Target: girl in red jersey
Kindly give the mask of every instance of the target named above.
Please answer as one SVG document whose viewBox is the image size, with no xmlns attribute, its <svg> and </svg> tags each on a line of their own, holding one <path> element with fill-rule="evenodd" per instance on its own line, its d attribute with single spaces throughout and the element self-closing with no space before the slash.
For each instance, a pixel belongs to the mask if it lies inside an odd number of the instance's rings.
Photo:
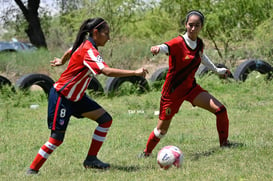
<svg viewBox="0 0 273 181">
<path fill-rule="evenodd" d="M 73 116 L 80 118 L 85 117 L 95 121 L 99 124 L 94 131 L 90 147 L 86 158 L 82 165 L 86 168 L 91 168 L 106 169 L 110 167 L 110 164 L 102 162 L 97 158 L 97 154 L 101 147 L 105 139 L 112 122 L 112 118 L 110 114 L 96 102 L 88 97 L 85 92 L 93 76 L 100 74 L 113 77 L 132 76 L 145 76 L 148 72 L 144 67 L 136 70 L 125 70 L 112 68 L 108 67 L 98 52 L 98 46 L 104 46 L 109 39 L 109 27 L 106 21 L 101 18 L 95 18 L 84 21 L 80 28 L 72 49 L 66 52 L 61 59 L 55 58 L 51 63 L 52 66 L 57 66 L 62 65 L 69 59 L 69 65 L 51 89 L 49 96 L 48 111 L 48 128 L 51 129 L 51 134 L 49 139 L 41 148 L 27 171 L 27 174 L 36 174 L 47 159 L 57 147 L 61 145 L 64 139 L 65 133 L 70 117 Z"/>
<path fill-rule="evenodd" d="M 162 92 L 160 104 L 160 112 L 157 126 L 151 133 L 148 139 L 145 150 L 140 156 L 146 157 L 150 155 L 157 144 L 166 134 L 170 125 L 172 118 L 178 111 L 184 100 L 191 102 L 192 105 L 200 107 L 209 111 L 216 115 L 217 130 L 219 135 L 220 147 L 229 145 L 228 139 L 229 121 L 227 114 L 226 108 L 215 98 L 205 90 L 200 87 L 196 82 L 194 76 L 201 62 L 211 70 L 220 75 L 226 75 L 230 73 L 226 68 L 217 68 L 203 52 L 204 45 L 202 41 L 198 36 L 204 24 L 204 17 L 201 12 L 194 10 L 187 14 L 185 23 L 186 33 L 171 40 L 163 44 L 151 47 L 151 53 L 155 55 L 162 53 L 169 55 L 169 66 Z"/>
</svg>

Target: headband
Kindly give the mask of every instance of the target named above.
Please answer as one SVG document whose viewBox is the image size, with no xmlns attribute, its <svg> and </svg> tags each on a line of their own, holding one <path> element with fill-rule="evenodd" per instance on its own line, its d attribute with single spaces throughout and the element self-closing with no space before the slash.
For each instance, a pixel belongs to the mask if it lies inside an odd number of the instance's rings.
<svg viewBox="0 0 273 181">
<path fill-rule="evenodd" d="M 189 17 L 192 15 L 196 15 L 200 17 L 201 19 L 202 25 L 204 22 L 204 16 L 201 12 L 194 10 L 193 10 L 189 12 L 186 17 L 186 22 L 188 22 Z"/>
<path fill-rule="evenodd" d="M 99 24 L 94 27 L 94 29 L 96 29 L 101 25 L 106 22 L 104 21 L 104 19 L 103 21 L 99 23 Z"/>
</svg>

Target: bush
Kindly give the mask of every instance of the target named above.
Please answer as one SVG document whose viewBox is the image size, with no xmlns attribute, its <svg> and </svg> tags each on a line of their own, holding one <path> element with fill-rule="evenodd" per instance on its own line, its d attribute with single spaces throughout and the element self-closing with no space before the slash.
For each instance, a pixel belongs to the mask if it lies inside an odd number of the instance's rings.
<svg viewBox="0 0 273 181">
<path fill-rule="evenodd" d="M 256 46 L 252 48 L 256 49 L 258 55 L 264 57 L 268 57 L 268 61 L 272 63 L 273 63 L 273 45 L 272 47 L 273 41 L 272 31 L 273 23 L 273 15 L 271 18 L 265 21 L 260 25 L 256 28 L 255 33 L 255 38 Z"/>
</svg>

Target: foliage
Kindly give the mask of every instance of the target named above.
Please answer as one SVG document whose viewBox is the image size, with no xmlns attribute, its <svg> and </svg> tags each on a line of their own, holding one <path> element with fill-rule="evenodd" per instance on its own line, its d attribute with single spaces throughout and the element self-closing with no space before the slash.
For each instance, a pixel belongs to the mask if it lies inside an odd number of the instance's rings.
<svg viewBox="0 0 273 181">
<path fill-rule="evenodd" d="M 230 50 L 230 44 L 247 39 L 252 39 L 254 35 L 253 31 L 260 23 L 269 18 L 272 13 L 273 4 L 272 4 L 271 0 L 263 0 L 259 1 L 253 0 L 229 0 L 227 1 L 223 0 L 219 1 L 201 0 L 196 1 L 180 0 L 175 0 L 169 1 L 161 0 L 161 7 L 165 9 L 176 20 L 181 20 L 184 24 L 184 18 L 188 11 L 194 9 L 200 10 L 204 13 L 206 18 L 204 30 L 204 36 L 214 42 L 216 47 L 217 43 L 215 42 L 219 42 L 223 45 L 224 51 L 224 57 L 220 51 L 219 55 L 226 59 L 229 58 L 228 53 Z M 264 9 L 270 9 L 268 11 Z"/>
<path fill-rule="evenodd" d="M 6 15 L 1 17 L 4 27 L 8 30 L 5 34 L 5 36 L 4 36 L 6 40 L 11 40 L 11 38 L 16 38 L 20 40 L 27 40 L 27 36 L 24 31 L 24 30 L 27 26 L 27 24 L 24 18 L 20 13 L 19 9 L 14 6 L 7 8 L 4 13 Z"/>
<path fill-rule="evenodd" d="M 29 31 L 29 27 L 33 28 L 33 25 L 29 25 L 34 22 L 34 17 L 30 15 L 35 14 L 35 9 L 31 6 L 35 6 L 38 1 L 36 2 L 30 2 L 29 4 L 24 1 L 17 1 L 21 3 L 25 7 L 21 7 L 17 6 L 11 3 L 2 13 L 3 14 L 1 18 L 2 23 L 3 23 L 6 30 L 8 30 L 4 37 L 5 37 L 6 40 L 10 40 L 12 38 L 17 38 L 18 40 L 27 42 L 32 40 L 35 39 L 39 38 L 38 36 L 32 37 L 32 33 L 30 36 L 26 33 Z M 49 33 L 50 22 L 52 18 L 49 11 L 45 8 L 40 7 L 38 11 L 39 11 L 39 22 L 37 23 L 41 24 L 41 27 L 45 34 Z M 31 16 L 31 23 L 29 22 L 30 20 L 23 16 L 25 12 L 26 16 Z M 38 33 L 38 29 L 36 29 L 35 32 L 37 31 Z M 34 44 L 38 42 L 32 42 Z M 22 9 L 19 8 L 23 8 L 23 11 Z M 22 11 L 24 12 L 23 14 Z M 34 12 L 29 12 L 32 11 Z M 39 46 L 41 45 L 36 45 Z"/>
<path fill-rule="evenodd" d="M 246 39 L 251 39 L 253 36 L 253 30 L 265 19 L 269 18 L 270 14 L 263 9 L 268 6 L 271 7 L 273 6 L 269 3 L 272 1 L 264 0 L 260 1 L 250 0 L 252 1 L 246 0 L 243 1 L 239 0 L 233 0 L 229 1 L 220 1 L 213 6 L 212 13 L 207 13 L 207 25 L 204 32 L 211 33 L 213 37 L 223 43 L 224 47 L 224 51 L 225 55 L 227 54 L 229 47 L 230 42 L 244 41 Z"/>
<path fill-rule="evenodd" d="M 144 16 L 144 18 L 138 21 L 130 23 L 125 27 L 124 27 L 122 32 L 125 36 L 130 37 L 134 37 L 138 39 L 148 39 L 152 41 L 153 42 L 158 41 L 159 37 L 162 38 L 160 41 L 165 41 L 170 38 L 178 35 L 178 29 L 175 22 L 171 21 L 171 19 L 167 13 L 168 12 L 162 11 L 157 7 L 152 10 L 153 11 L 148 11 Z"/>
<path fill-rule="evenodd" d="M 201 10 L 205 15 L 206 19 L 204 28 L 200 35 L 205 41 L 209 56 L 216 62 L 227 63 L 235 65 L 238 59 L 254 58 L 257 57 L 271 61 L 272 51 L 270 47 L 272 36 L 270 30 L 261 28 L 264 26 L 269 28 L 272 21 L 272 5 L 271 0 L 263 0 L 259 1 L 253 0 L 228 0 L 213 1 L 211 0 L 172 0 L 151 1 L 137 0 L 117 0 L 113 1 L 107 0 L 91 0 L 93 1 L 84 0 L 70 1 L 58 0 L 61 10 L 59 15 L 52 17 L 49 16 L 49 12 L 40 9 L 40 16 L 43 29 L 47 39 L 49 50 L 61 50 L 63 51 L 72 45 L 81 24 L 87 18 L 99 16 L 105 18 L 110 25 L 111 29 L 111 42 L 107 47 L 107 55 L 103 54 L 107 58 L 114 58 L 117 54 L 116 48 L 120 46 L 124 47 L 127 42 L 131 47 L 132 41 L 141 42 L 149 42 L 149 44 L 162 43 L 172 38 L 185 31 L 184 24 L 186 14 L 189 10 L 196 9 Z M 21 15 L 17 15 L 16 22 L 9 19 L 7 19 L 9 31 L 6 37 L 19 37 L 26 39 L 22 26 L 26 28 L 26 24 Z M 255 49 L 257 41 L 259 48 Z"/>
<path fill-rule="evenodd" d="M 48 75 L 54 79 L 55 80 L 58 78 L 61 73 L 65 68 L 66 67 L 55 68 L 57 69 L 52 69 L 52 67 L 50 67 L 50 61 L 55 57 L 61 56 L 60 55 L 64 52 L 53 51 L 55 52 L 50 52 L 44 49 L 39 49 L 36 51 L 30 52 L 26 52 L 0 53 L 0 61 L 1 59 L 0 69 L 1 75 L 3 75 L 13 82 L 14 83 L 23 75 L 31 73 L 40 73 Z"/>
<path fill-rule="evenodd" d="M 265 21 L 256 28 L 254 32 L 255 33 L 255 37 L 254 39 L 256 43 L 254 44 L 257 46 L 253 47 L 258 50 L 259 53 L 260 51 L 263 56 L 264 54 L 264 57 L 268 57 L 268 61 L 272 62 L 273 64 L 273 38 L 272 34 L 273 20 L 273 14 L 269 19 Z"/>
</svg>

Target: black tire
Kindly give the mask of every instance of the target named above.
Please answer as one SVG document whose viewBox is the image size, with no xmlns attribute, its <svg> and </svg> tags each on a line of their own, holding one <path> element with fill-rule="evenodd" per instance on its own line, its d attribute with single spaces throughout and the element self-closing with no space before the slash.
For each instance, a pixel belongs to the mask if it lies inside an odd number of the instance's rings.
<svg viewBox="0 0 273 181">
<path fill-rule="evenodd" d="M 9 80 L 5 77 L 0 75 L 0 88 L 1 90 L 3 86 L 11 86 L 12 85 L 10 81 L 11 80 Z"/>
<path fill-rule="evenodd" d="M 92 90 L 96 92 L 100 92 L 103 93 L 103 91 L 104 91 L 102 86 L 98 80 L 97 80 L 94 76 L 89 84 L 87 89 L 88 89 Z"/>
<path fill-rule="evenodd" d="M 207 67 L 202 64 L 201 63 L 196 73 L 196 76 L 197 74 L 200 78 L 201 77 L 205 75 L 210 73 L 211 72 Z M 217 63 L 214 65 L 218 68 L 224 68 L 229 69 L 223 64 Z M 232 78 L 234 77 L 231 73 L 228 77 L 228 78 Z M 220 76 L 219 76 L 220 78 L 222 77 Z"/>
<path fill-rule="evenodd" d="M 16 86 L 19 90 L 28 91 L 31 86 L 36 85 L 40 86 L 47 95 L 49 95 L 50 90 L 54 83 L 54 82 L 49 76 L 42 74 L 28 74 L 21 77 L 21 78 L 17 80 L 16 85 Z"/>
<path fill-rule="evenodd" d="M 257 71 L 262 74 L 268 74 L 268 78 L 271 78 L 273 71 L 273 69 L 271 65 L 264 61 L 260 60 L 247 60 L 239 65 L 236 69 L 235 73 L 234 74 L 234 79 L 238 81 L 245 81 L 250 73 L 254 71 Z"/>
<path fill-rule="evenodd" d="M 105 89 L 104 89 L 106 94 L 108 94 L 114 92 L 125 82 L 129 82 L 135 85 L 137 85 L 140 91 L 140 92 L 144 92 L 148 90 L 149 90 L 149 86 L 147 81 L 144 77 L 138 76 L 129 76 L 127 77 L 110 77 L 107 79 Z"/>
<path fill-rule="evenodd" d="M 165 80 L 167 72 L 168 72 L 168 68 L 170 67 L 163 67 L 158 69 L 151 75 L 150 80 L 152 82 Z"/>
</svg>

